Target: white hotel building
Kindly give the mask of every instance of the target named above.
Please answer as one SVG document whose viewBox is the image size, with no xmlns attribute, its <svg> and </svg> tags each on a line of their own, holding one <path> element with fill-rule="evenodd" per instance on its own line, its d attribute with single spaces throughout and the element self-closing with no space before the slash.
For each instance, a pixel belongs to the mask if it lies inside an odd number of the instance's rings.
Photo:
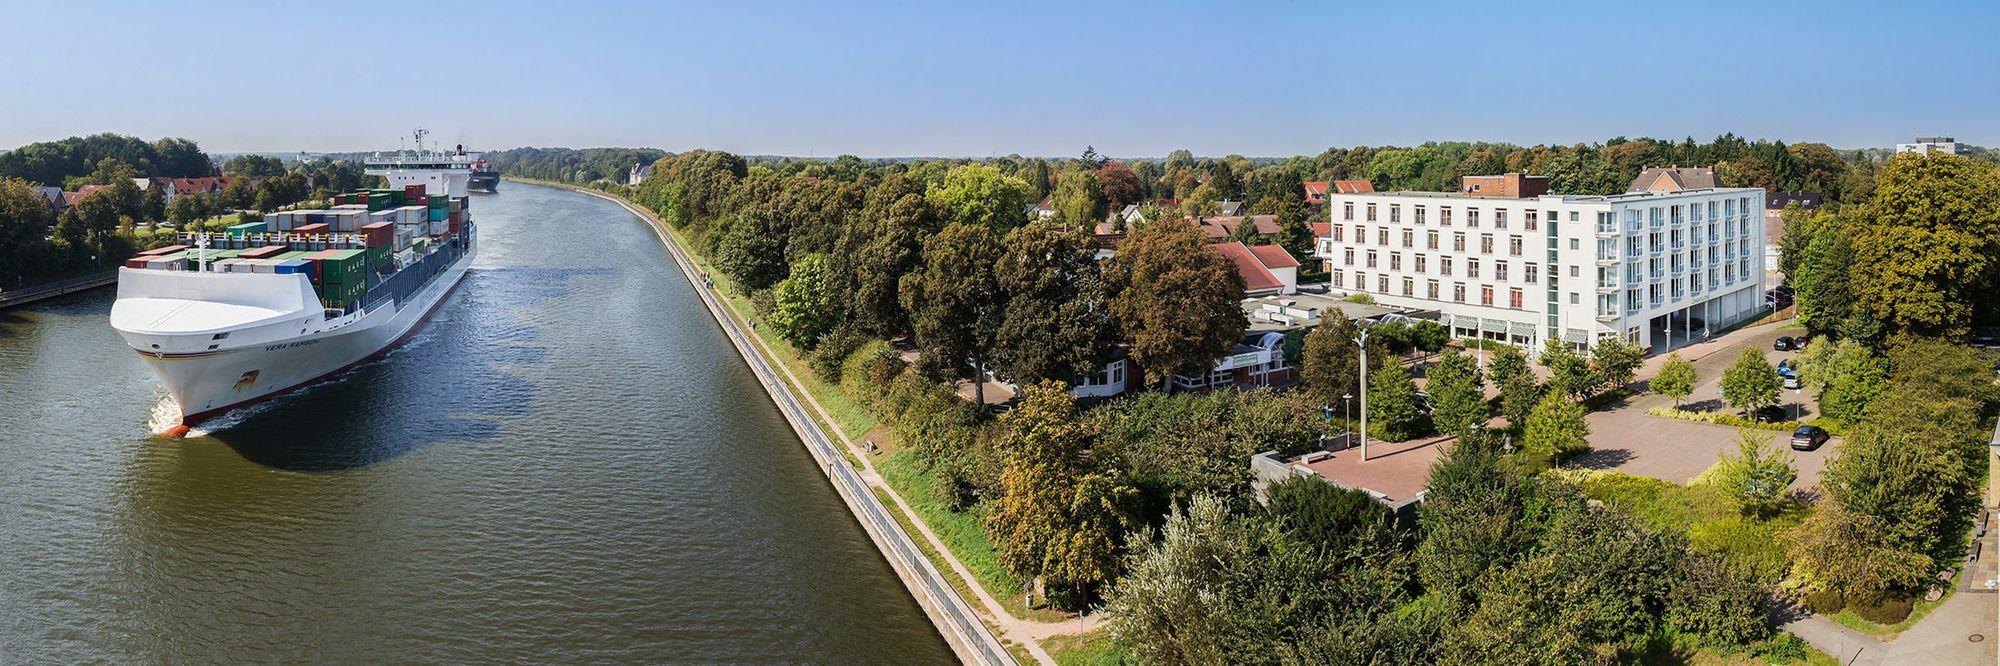
<svg viewBox="0 0 2000 666">
<path fill-rule="evenodd" d="M 1381 304 L 1437 311 L 1455 337 L 1502 341 L 1535 350 L 1552 337 L 1579 347 L 1613 335 L 1660 352 L 1761 313 L 1764 306 L 1764 191 L 1757 188 L 1697 188 L 1597 196 L 1547 195 L 1544 177 L 1511 175 L 1467 177 L 1460 192 L 1330 193 L 1330 224 L 1315 253 L 1326 262 L 1333 290 L 1367 294 Z"/>
</svg>

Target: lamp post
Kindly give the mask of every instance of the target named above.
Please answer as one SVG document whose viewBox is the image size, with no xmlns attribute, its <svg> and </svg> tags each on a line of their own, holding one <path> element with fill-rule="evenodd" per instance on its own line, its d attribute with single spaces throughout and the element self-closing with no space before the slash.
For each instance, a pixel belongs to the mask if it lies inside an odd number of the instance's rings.
<svg viewBox="0 0 2000 666">
<path fill-rule="evenodd" d="M 1343 430 L 1351 441 L 1352 434 L 1352 404 L 1353 394 L 1349 393 L 1342 396 L 1344 407 L 1344 413 Z"/>
<path fill-rule="evenodd" d="M 1361 461 L 1367 461 L 1367 451 L 1366 446 L 1370 436 L 1368 430 L 1368 412 L 1367 399 L 1368 377 L 1368 357 L 1366 345 L 1370 332 L 1367 328 L 1362 328 L 1358 337 L 1354 340 L 1360 350 L 1360 375 L 1359 379 L 1361 403 Z"/>
</svg>

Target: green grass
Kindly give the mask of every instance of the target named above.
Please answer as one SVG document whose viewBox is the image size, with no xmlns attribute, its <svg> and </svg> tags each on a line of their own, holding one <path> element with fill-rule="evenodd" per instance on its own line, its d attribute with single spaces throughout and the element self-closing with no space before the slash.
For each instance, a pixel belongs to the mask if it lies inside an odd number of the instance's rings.
<svg viewBox="0 0 2000 666">
<path fill-rule="evenodd" d="M 1698 483 L 1688 486 L 1615 472 L 1579 473 L 1580 485 L 1586 494 L 1624 511 L 1655 529 L 1676 531 L 1686 534 L 1694 547 L 1705 551 L 1719 553 L 1734 563 L 1752 567 L 1762 579 L 1774 582 L 1782 578 L 1789 566 L 1785 533 L 1803 521 L 1810 511 L 1809 507 L 1798 507 L 1764 521 L 1743 516 L 1732 503 L 1712 486 Z"/>
<path fill-rule="evenodd" d="M 885 456 L 877 461 L 876 469 L 976 579 L 1011 615 L 1033 621 L 1054 622 L 1074 617 L 1066 613 L 1046 608 L 1030 608 L 1023 603 L 1023 584 L 999 565 L 997 552 L 984 527 L 984 506 L 954 513 L 933 497 L 931 487 L 935 481 L 932 475 L 915 464 L 910 455 Z"/>
<path fill-rule="evenodd" d="M 1899 623 L 1892 625 L 1877 624 L 1862 617 L 1851 608 L 1843 609 L 1826 617 L 1845 627 L 1867 634 L 1885 642 L 1892 641 L 1903 632 L 1910 628 L 1948 600 L 1958 591 L 1955 584 L 1948 587 L 1945 594 L 1934 602 L 1926 602 L 1918 598 L 1909 616 Z"/>
<path fill-rule="evenodd" d="M 1059 635 L 1043 641 L 1042 646 L 1060 666 L 1120 666 L 1139 663 L 1128 650 L 1109 636 L 1107 632 L 1100 629 L 1083 634 Z"/>
</svg>

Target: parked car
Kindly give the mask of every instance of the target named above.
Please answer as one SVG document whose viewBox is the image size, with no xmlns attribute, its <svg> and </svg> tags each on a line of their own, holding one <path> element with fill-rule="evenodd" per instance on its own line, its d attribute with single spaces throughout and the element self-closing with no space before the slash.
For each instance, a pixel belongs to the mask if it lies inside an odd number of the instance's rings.
<svg viewBox="0 0 2000 666">
<path fill-rule="evenodd" d="M 1780 285 L 1771 290 L 1775 293 L 1790 297 L 1795 295 L 1795 289 L 1789 285 Z"/>
<path fill-rule="evenodd" d="M 1783 388 L 1789 390 L 1797 390 L 1802 388 L 1802 380 L 1795 374 L 1788 374 L 1784 376 L 1782 383 Z"/>
<path fill-rule="evenodd" d="M 1422 413 L 1426 415 L 1433 415 L 1433 408 L 1430 400 L 1430 396 L 1425 392 L 1420 391 L 1415 394 L 1417 408 Z"/>
<path fill-rule="evenodd" d="M 1807 347 L 1809 338 L 1805 336 L 1797 336 L 1792 339 L 1792 346 L 1794 351 L 1802 351 Z"/>
<path fill-rule="evenodd" d="M 1773 343 L 1773 350 L 1778 351 L 1792 351 L 1794 342 L 1792 337 L 1786 336 L 1778 336 Z"/>
<path fill-rule="evenodd" d="M 1783 377 L 1790 377 L 1796 375 L 1796 367 L 1791 358 L 1781 359 L 1776 368 L 1777 372 Z"/>
<path fill-rule="evenodd" d="M 1775 406 L 1768 406 L 1752 412 L 1752 420 L 1759 423 L 1781 423 L 1789 420 L 1785 409 Z"/>
<path fill-rule="evenodd" d="M 1819 426 L 1809 425 L 1804 425 L 1796 429 L 1792 436 L 1790 443 L 1794 450 L 1809 451 L 1816 449 L 1827 441 L 1830 436 L 1828 432 Z"/>
</svg>

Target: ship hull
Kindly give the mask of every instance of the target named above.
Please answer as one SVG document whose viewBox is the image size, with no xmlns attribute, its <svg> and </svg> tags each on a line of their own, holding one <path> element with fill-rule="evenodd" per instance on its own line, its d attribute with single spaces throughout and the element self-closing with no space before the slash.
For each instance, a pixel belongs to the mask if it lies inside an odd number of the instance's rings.
<svg viewBox="0 0 2000 666">
<path fill-rule="evenodd" d="M 497 185 L 500 180 L 498 172 L 472 172 L 467 186 L 469 190 L 493 193 L 497 191 Z"/>
<path fill-rule="evenodd" d="M 389 305 L 367 314 L 359 321 L 336 330 L 213 355 L 172 357 L 140 352 L 174 400 L 183 425 L 192 425 L 244 406 L 284 394 L 319 381 L 382 355 L 416 332 L 461 280 L 476 253 L 469 250 L 399 307 Z"/>
</svg>

